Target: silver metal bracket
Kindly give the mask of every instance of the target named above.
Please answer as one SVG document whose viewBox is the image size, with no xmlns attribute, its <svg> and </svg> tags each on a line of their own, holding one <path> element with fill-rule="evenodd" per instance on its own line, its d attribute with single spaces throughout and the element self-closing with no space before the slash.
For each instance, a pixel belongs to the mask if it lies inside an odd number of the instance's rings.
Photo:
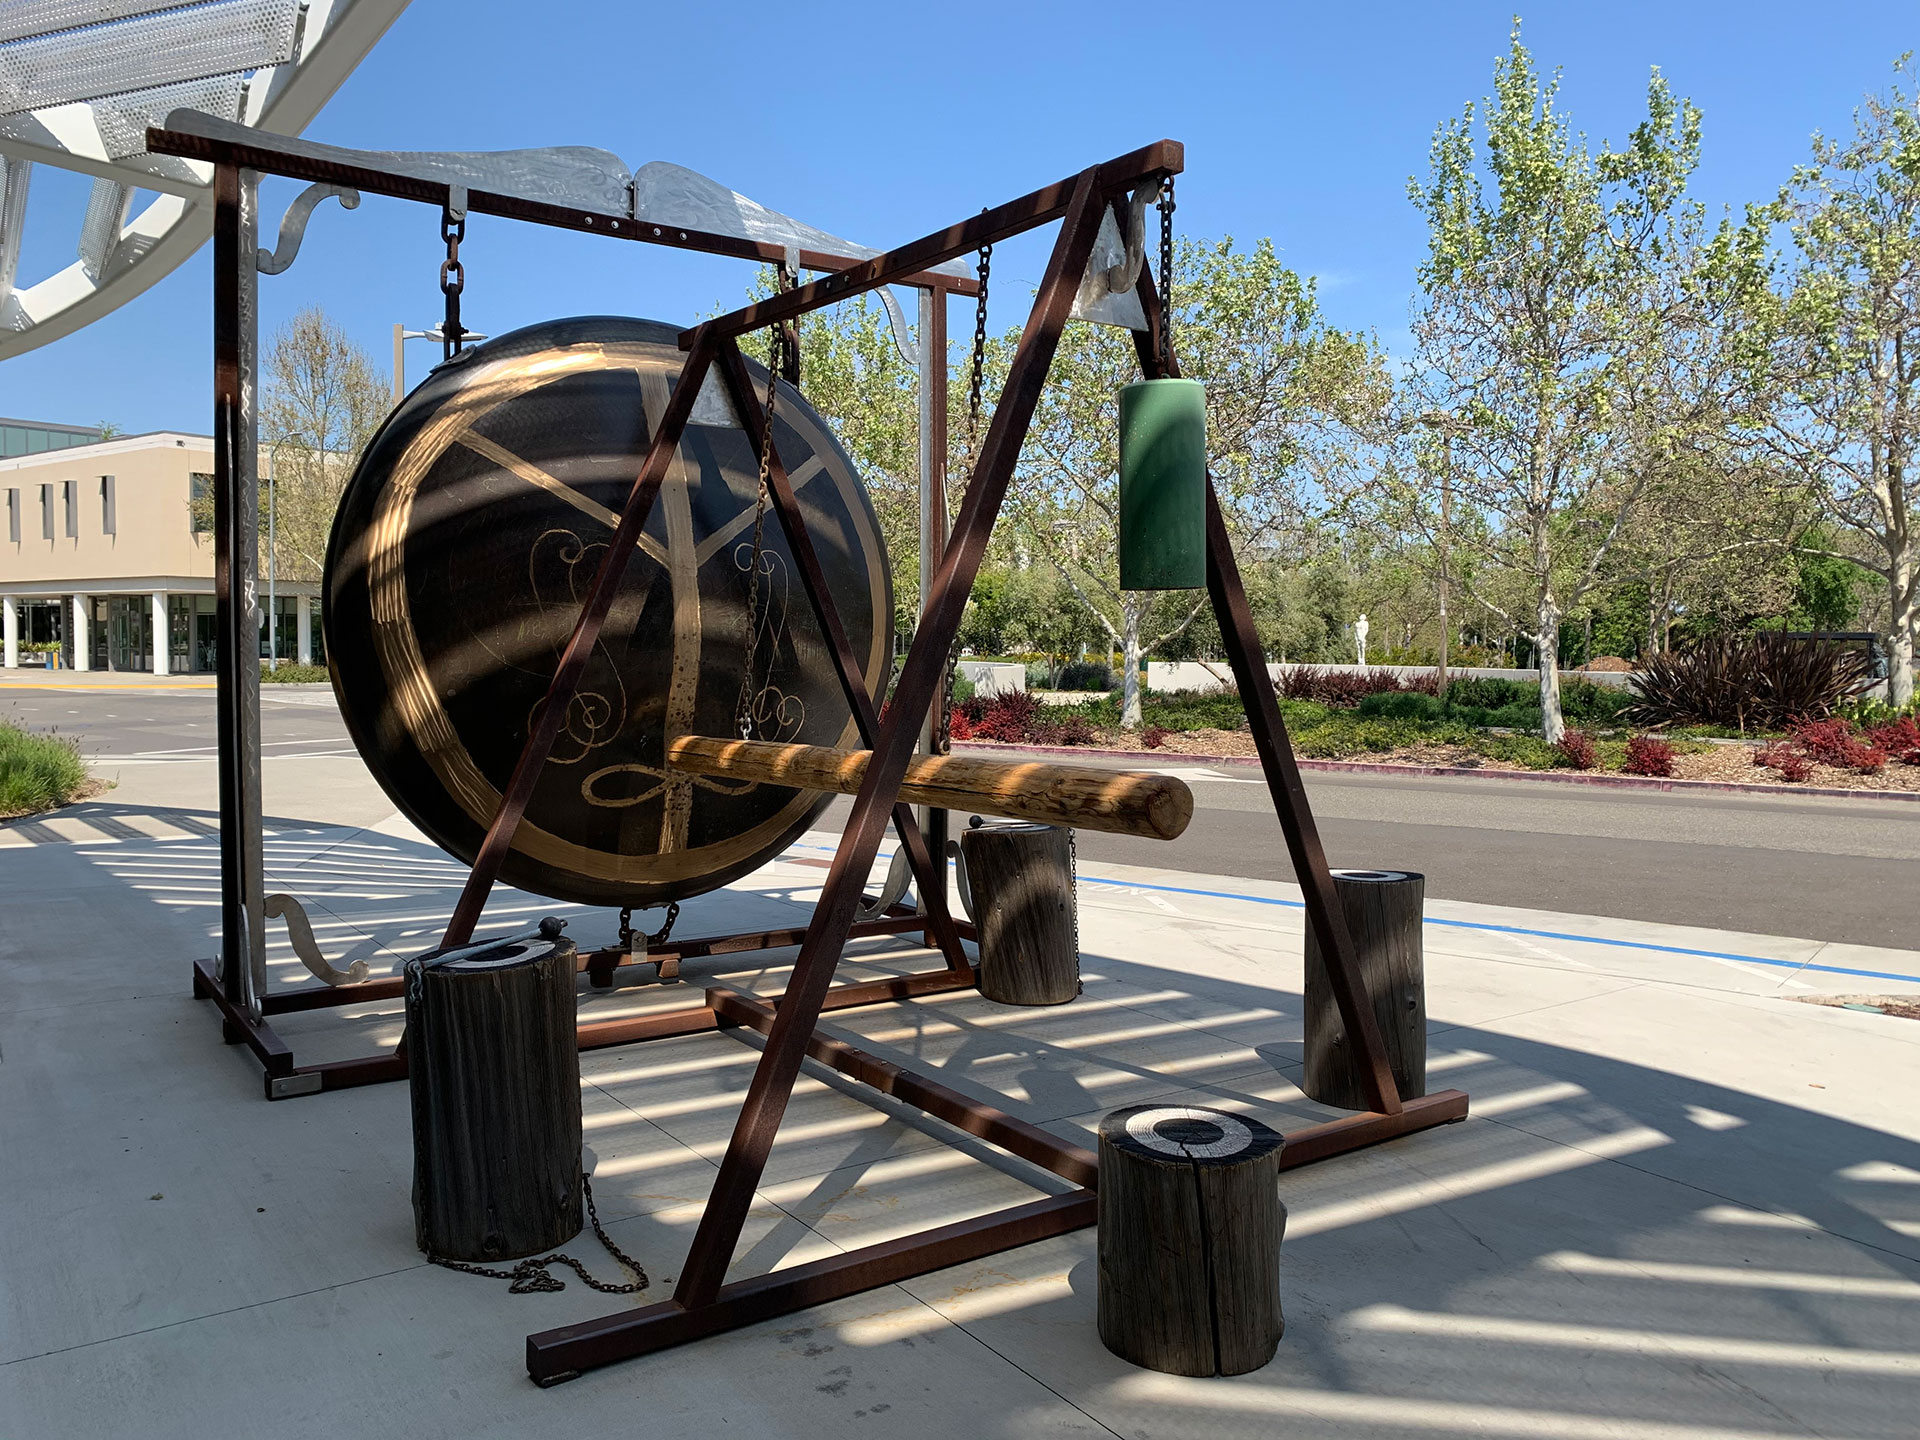
<svg viewBox="0 0 1920 1440">
<path fill-rule="evenodd" d="M 322 1076 L 317 1073 L 267 1077 L 267 1093 L 270 1100 L 289 1098 L 321 1092 L 322 1086 Z"/>
<path fill-rule="evenodd" d="M 328 196 L 338 197 L 342 208 L 350 210 L 358 207 L 361 197 L 356 189 L 324 183 L 316 183 L 306 188 L 292 201 L 282 219 L 276 248 L 270 253 L 263 247 L 256 247 L 256 267 L 260 273 L 273 275 L 282 273 L 291 266 L 297 256 L 313 211 Z"/>
</svg>

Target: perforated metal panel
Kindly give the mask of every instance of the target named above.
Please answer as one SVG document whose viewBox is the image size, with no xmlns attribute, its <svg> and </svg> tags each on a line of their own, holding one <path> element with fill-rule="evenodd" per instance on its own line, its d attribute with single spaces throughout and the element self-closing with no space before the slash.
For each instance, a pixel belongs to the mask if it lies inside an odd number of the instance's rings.
<svg viewBox="0 0 1920 1440">
<path fill-rule="evenodd" d="M 125 223 L 133 192 L 129 186 L 105 179 L 97 179 L 91 190 L 78 245 L 78 254 L 89 278 L 97 281 L 111 256 Z"/>
<path fill-rule="evenodd" d="M 0 114 L 31 110 L 283 63 L 293 56 L 298 0 L 216 0 L 89 27 L 0 44 Z"/>
<path fill-rule="evenodd" d="M 92 108 L 107 157 L 117 160 L 146 152 L 146 131 L 150 125 L 159 124 L 176 108 L 189 108 L 232 121 L 239 118 L 244 73 L 236 72 L 133 92 L 97 101 Z"/>
<path fill-rule="evenodd" d="M 6 0 L 0 6 L 0 41 L 48 34 L 156 11 L 179 8 L 180 0 Z"/>
</svg>

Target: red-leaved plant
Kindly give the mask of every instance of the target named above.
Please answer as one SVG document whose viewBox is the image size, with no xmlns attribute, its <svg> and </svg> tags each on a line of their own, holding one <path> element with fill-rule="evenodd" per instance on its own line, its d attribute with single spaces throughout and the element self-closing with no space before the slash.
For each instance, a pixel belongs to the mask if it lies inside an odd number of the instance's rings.
<svg viewBox="0 0 1920 1440">
<path fill-rule="evenodd" d="M 1866 737 L 1870 744 L 1905 763 L 1920 765 L 1920 724 L 1913 716 L 1904 716 L 1867 729 Z"/>
<path fill-rule="evenodd" d="M 1669 742 L 1650 735 L 1636 735 L 1628 741 L 1626 757 L 1622 768 L 1627 773 L 1644 776 L 1671 777 L 1673 773 L 1674 750 Z"/>
<path fill-rule="evenodd" d="M 1862 774 L 1875 774 L 1883 768 L 1888 758 L 1887 751 L 1860 738 L 1850 721 L 1840 717 L 1819 721 L 1799 721 L 1789 727 L 1789 733 L 1807 756 L 1816 761 Z"/>
<path fill-rule="evenodd" d="M 1808 757 L 1785 742 L 1774 742 L 1756 749 L 1753 756 L 1754 765 L 1775 770 L 1784 780 L 1797 783 L 1807 780 L 1812 775 L 1812 764 Z"/>
<path fill-rule="evenodd" d="M 1156 724 L 1145 727 L 1141 733 L 1141 744 L 1148 749 L 1157 749 L 1163 747 L 1171 732 L 1165 727 Z"/>
<path fill-rule="evenodd" d="M 1575 729 L 1567 729 L 1555 746 L 1558 762 L 1568 767 L 1583 771 L 1595 768 L 1598 762 L 1598 750 L 1592 739 L 1584 733 Z"/>
</svg>

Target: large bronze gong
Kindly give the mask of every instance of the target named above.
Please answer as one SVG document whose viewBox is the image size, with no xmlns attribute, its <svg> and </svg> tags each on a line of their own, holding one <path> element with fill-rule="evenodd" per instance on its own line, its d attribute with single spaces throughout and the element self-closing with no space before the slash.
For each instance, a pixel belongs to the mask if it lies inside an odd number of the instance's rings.
<svg viewBox="0 0 1920 1440">
<path fill-rule="evenodd" d="M 480 846 L 682 365 L 674 326 L 622 317 L 584 317 L 532 326 L 477 347 L 436 371 L 399 406 L 368 447 L 345 492 L 330 540 L 323 618 L 333 684 L 353 740 L 396 806 L 446 850 L 469 863 Z M 758 464 L 715 371 L 706 384 L 501 874 L 504 881 L 563 901 L 643 907 L 711 890 L 755 869 L 783 850 L 829 801 L 824 795 L 668 772 L 663 744 L 683 734 L 733 736 L 743 673 Z M 818 415 L 782 381 L 776 409 L 775 439 L 870 691 L 878 691 L 890 657 L 892 582 L 875 514 L 853 466 Z M 758 738 L 830 745 L 853 743 L 855 730 L 776 515 L 767 511 L 761 565 L 761 618 L 750 687 Z"/>
</svg>

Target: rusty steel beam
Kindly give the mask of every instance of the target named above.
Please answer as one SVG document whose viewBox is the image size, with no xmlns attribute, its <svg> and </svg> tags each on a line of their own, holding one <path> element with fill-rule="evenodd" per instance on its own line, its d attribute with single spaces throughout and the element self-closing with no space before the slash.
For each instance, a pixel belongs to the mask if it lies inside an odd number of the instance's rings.
<svg viewBox="0 0 1920 1440">
<path fill-rule="evenodd" d="M 1360 1112 L 1327 1122 L 1286 1132 L 1278 1166 L 1283 1170 L 1293 1169 L 1425 1129 L 1466 1119 L 1469 1109 L 1467 1093 L 1457 1090 L 1447 1090 L 1405 1100 L 1400 1109 L 1392 1113 Z"/>
<path fill-rule="evenodd" d="M 469 942 L 560 729 L 657 494 L 675 457 L 692 409 L 714 357 L 715 342 L 710 336 L 692 347 L 599 566 L 567 646 L 553 676 L 537 722 L 521 750 L 500 807 L 475 858 L 440 947 L 447 950 Z"/>
<path fill-rule="evenodd" d="M 812 928 L 795 961 L 786 1000 L 779 1008 L 681 1275 L 676 1297 L 684 1306 L 703 1307 L 714 1302 L 774 1140 L 877 850 L 924 720 L 944 674 L 948 654 L 1094 242 L 1100 221 L 1100 166 L 1079 176 L 993 419 L 951 543 L 934 582 L 931 600 L 911 646 L 843 836 L 824 883 Z"/>
<path fill-rule="evenodd" d="M 1098 198 L 1182 171 L 1185 149 L 1178 141 L 1162 140 L 987 211 L 967 221 L 930 234 L 847 269 L 716 318 L 681 334 L 681 348 L 690 348 L 700 328 L 724 337 L 738 336 L 888 284 L 908 284 L 918 272 L 1027 231 L 1066 215 L 1079 186 L 1090 179 Z"/>
<path fill-rule="evenodd" d="M 529 1377 L 542 1386 L 560 1383 L 589 1369 L 671 1347 L 1090 1226 L 1096 1219 L 1096 1196 L 1084 1188 L 723 1286 L 711 1302 L 689 1308 L 676 1299 L 527 1336 L 526 1361 Z"/>
<path fill-rule="evenodd" d="M 834 664 L 843 695 L 854 718 L 863 744 L 871 747 L 879 719 L 827 581 L 777 445 L 768 443 L 768 422 L 736 341 L 730 338 L 720 344 L 718 358 L 723 377 L 755 453 L 764 455 L 768 492 L 803 583 L 803 588 Z M 909 806 L 896 803 L 892 817 L 928 918 L 927 926 L 953 971 L 972 971 L 947 905 L 944 857 L 938 868 Z"/>
<path fill-rule="evenodd" d="M 1263 654 L 1212 479 L 1209 474 L 1205 502 L 1207 590 L 1238 690 L 1244 700 L 1248 723 L 1302 893 L 1308 921 L 1326 956 L 1329 982 L 1348 1035 L 1355 1040 L 1362 1069 L 1362 1084 L 1372 1111 L 1392 1116 L 1402 1108 L 1379 1023 L 1358 970 L 1355 948 L 1336 893 L 1321 840 Z M 1142 371 L 1149 378 L 1179 375 L 1177 353 L 1162 355 L 1154 340 L 1160 329 L 1160 300 L 1149 267 L 1143 265 L 1136 288 L 1149 328 L 1132 333 Z"/>
<path fill-rule="evenodd" d="M 927 1076 L 895 1064 L 816 1030 L 808 1041 L 807 1055 L 866 1085 L 1077 1184 L 1092 1188 L 1097 1181 L 1098 1155 L 992 1105 L 988 1105 Z M 749 1027 L 764 1035 L 772 1029 L 777 1008 L 755 998 L 724 989 L 709 989 L 706 1002 L 721 1022 Z"/>
</svg>

